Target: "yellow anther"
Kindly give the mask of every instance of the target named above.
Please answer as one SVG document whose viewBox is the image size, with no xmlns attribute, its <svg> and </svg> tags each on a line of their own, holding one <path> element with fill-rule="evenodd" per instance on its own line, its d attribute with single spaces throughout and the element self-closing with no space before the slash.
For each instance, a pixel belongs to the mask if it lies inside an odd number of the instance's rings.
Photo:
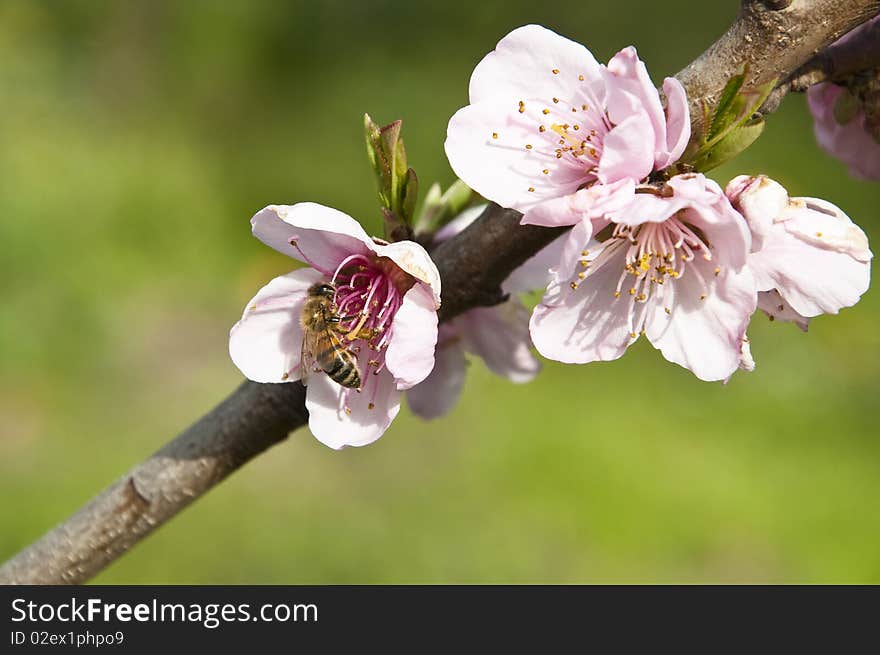
<svg viewBox="0 0 880 655">
<path fill-rule="evenodd" d="M 497 132 L 493 132 L 492 134 L 492 138 L 495 139 L 499 138 L 498 137 L 498 133 Z"/>
<path fill-rule="evenodd" d="M 552 73 L 555 75 L 560 73 L 559 69 L 555 69 L 552 69 Z"/>
</svg>

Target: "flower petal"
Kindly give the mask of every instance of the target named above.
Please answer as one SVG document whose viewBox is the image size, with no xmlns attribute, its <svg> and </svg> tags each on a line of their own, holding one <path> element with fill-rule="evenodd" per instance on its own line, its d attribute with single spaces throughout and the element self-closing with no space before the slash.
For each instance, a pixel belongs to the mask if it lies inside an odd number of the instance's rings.
<svg viewBox="0 0 880 655">
<path fill-rule="evenodd" d="M 558 264 L 569 234 L 563 234 L 546 246 L 522 265 L 513 271 L 502 284 L 502 290 L 509 294 L 526 293 L 536 290 L 546 288 L 550 278 L 550 270 Z"/>
<path fill-rule="evenodd" d="M 468 208 L 464 210 L 435 233 L 434 238 L 437 242 L 442 242 L 457 235 L 482 215 L 488 206 L 487 202 Z"/>
<path fill-rule="evenodd" d="M 725 192 L 733 205 L 746 219 L 752 235 L 752 250 L 757 251 L 762 247 L 764 239 L 771 229 L 774 222 L 788 205 L 789 200 L 787 192 L 779 183 L 763 175 L 755 177 L 743 175 L 735 177 L 727 186 Z"/>
<path fill-rule="evenodd" d="M 400 410 L 400 393 L 396 388 L 393 375 L 384 369 L 377 375 L 370 374 L 370 381 L 366 382 L 361 393 L 345 389 L 330 379 L 327 375 L 320 373 L 309 376 L 305 403 L 309 413 L 309 429 L 318 440 L 335 450 L 348 446 L 364 446 L 377 440 L 389 426 Z M 364 348 L 359 357 L 360 371 L 368 370 L 369 351 Z M 346 406 L 350 409 L 350 413 L 346 411 Z"/>
<path fill-rule="evenodd" d="M 756 295 L 753 277 L 748 268 L 744 268 L 738 273 L 727 267 L 717 277 L 714 273 L 714 262 L 704 261 L 699 257 L 688 263 L 688 268 L 682 277 L 667 282 L 664 288 L 663 306 L 658 303 L 648 315 L 645 326 L 646 336 L 667 360 L 689 369 L 701 380 L 710 381 L 725 380 L 740 366 L 742 339 L 756 305 Z"/>
<path fill-rule="evenodd" d="M 667 153 L 666 132 L 666 120 L 657 90 L 650 78 L 645 65 L 638 57 L 636 49 L 630 46 L 617 53 L 608 63 L 607 67 L 604 71 L 608 93 L 606 102 L 609 117 L 614 124 L 618 125 L 636 118 L 641 119 L 649 135 L 646 145 L 651 153 L 652 168 L 656 154 Z"/>
<path fill-rule="evenodd" d="M 615 125 L 605 137 L 601 156 L 598 167 L 598 177 L 601 182 L 608 183 L 627 178 L 638 181 L 647 177 L 654 168 L 654 136 L 650 123 L 646 121 L 643 113 L 638 113 L 627 118 Z"/>
<path fill-rule="evenodd" d="M 398 389 L 408 389 L 425 379 L 430 373 L 434 365 L 434 353 L 438 335 L 438 318 L 430 288 L 426 284 L 416 283 L 405 295 L 401 306 L 394 317 L 393 330 L 385 356 L 386 367 L 393 374 Z"/>
<path fill-rule="evenodd" d="M 439 271 L 428 253 L 420 244 L 407 240 L 386 244 L 377 244 L 373 246 L 375 253 L 382 257 L 386 257 L 391 260 L 402 270 L 426 285 L 431 294 L 435 310 L 440 307 L 441 299 L 441 283 Z"/>
<path fill-rule="evenodd" d="M 406 396 L 410 409 L 417 415 L 424 419 L 434 419 L 446 414 L 456 403 L 464 386 L 467 364 L 463 348 L 457 338 L 441 339 L 435 353 L 435 364 L 430 375 L 421 382 L 407 391 Z"/>
<path fill-rule="evenodd" d="M 373 249 L 373 242 L 357 221 L 343 212 L 315 203 L 306 202 L 293 205 L 271 205 L 258 212 L 251 220 L 253 234 L 263 242 L 281 253 L 308 264 L 326 275 L 333 275 L 338 264 L 347 256 L 357 253 L 368 255 Z"/>
<path fill-rule="evenodd" d="M 868 261 L 861 261 L 844 251 L 816 246 L 803 238 L 803 231 L 821 232 L 823 226 L 828 225 L 829 233 L 833 230 L 832 226 L 838 219 L 814 212 L 804 212 L 797 217 L 776 224 L 765 239 L 762 250 L 749 256 L 749 265 L 755 273 L 758 289 L 762 291 L 777 289 L 787 304 L 798 314 L 804 317 L 813 317 L 823 313 L 835 314 L 842 308 L 854 305 L 870 285 L 870 265 Z"/>
<path fill-rule="evenodd" d="M 274 383 L 298 380 L 301 376 L 299 371 L 303 333 L 299 320 L 309 287 L 323 277 L 320 273 L 311 269 L 301 269 L 274 279 L 260 290 L 248 304 L 240 321 L 235 324 L 230 331 L 229 352 L 232 360 L 248 379 L 263 383 Z"/>
<path fill-rule="evenodd" d="M 810 319 L 799 314 L 790 307 L 775 288 L 769 291 L 762 291 L 758 293 L 758 308 L 764 312 L 771 321 L 794 322 L 802 331 L 807 332 Z"/>
<path fill-rule="evenodd" d="M 510 301 L 491 307 L 480 307 L 469 310 L 455 320 L 455 327 L 459 333 L 465 349 L 481 357 L 491 371 L 516 383 L 523 383 L 532 380 L 540 369 L 540 364 L 532 353 L 529 335 L 529 311 L 518 302 Z"/>
<path fill-rule="evenodd" d="M 660 150 L 655 156 L 655 169 L 662 169 L 676 162 L 684 152 L 691 135 L 691 125 L 689 115 L 689 107 L 685 90 L 682 84 L 676 78 L 665 78 L 663 85 L 663 91 L 667 98 L 666 119 L 666 139 L 665 148 Z"/>
<path fill-rule="evenodd" d="M 630 335 L 633 303 L 623 297 L 615 298 L 613 293 L 624 266 L 623 249 L 618 257 L 611 258 L 609 262 L 595 270 L 573 290 L 566 283 L 552 282 L 544 298 L 534 311 L 530 323 L 531 337 L 539 353 L 550 359 L 567 363 L 582 363 L 618 359 L 633 340 Z M 601 246 L 590 253 L 591 262 L 603 251 Z"/>
<path fill-rule="evenodd" d="M 542 202 L 525 213 L 521 223 L 552 227 L 572 225 L 584 219 L 602 219 L 628 206 L 635 193 L 635 182 L 630 178 L 624 178 L 612 183 L 597 183 L 579 190 L 572 194 Z"/>
<path fill-rule="evenodd" d="M 542 109 L 550 100 L 536 101 L 526 97 L 523 114 L 519 110 L 516 99 L 501 97 L 466 106 L 454 114 L 449 123 L 445 148 L 450 165 L 458 177 L 481 195 L 505 207 L 524 211 L 545 200 L 572 193 L 585 181 L 592 178 L 585 168 L 572 158 L 556 158 L 557 134 L 549 129 L 539 133 L 539 125 L 552 123 L 553 116 L 543 116 Z"/>
<path fill-rule="evenodd" d="M 545 101 L 555 96 L 565 97 L 572 87 L 578 84 L 598 87 L 601 83 L 601 69 L 592 54 L 583 46 L 539 25 L 527 25 L 513 30 L 499 42 L 494 51 L 485 56 L 475 69 L 470 80 L 469 93 L 471 102 L 475 103 L 494 96 L 509 96 L 515 100 L 528 97 L 544 97 Z"/>
</svg>

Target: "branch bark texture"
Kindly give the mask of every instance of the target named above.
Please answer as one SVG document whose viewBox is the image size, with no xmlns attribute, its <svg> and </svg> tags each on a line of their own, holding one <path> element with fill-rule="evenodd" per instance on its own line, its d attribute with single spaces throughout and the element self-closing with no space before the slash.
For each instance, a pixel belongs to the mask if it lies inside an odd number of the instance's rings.
<svg viewBox="0 0 880 655">
<path fill-rule="evenodd" d="M 305 391 L 301 384 L 259 384 L 246 381 L 224 401 L 147 460 L 139 464 L 68 519 L 0 567 L 0 584 L 59 584 L 84 582 L 256 455 L 285 439 L 289 432 L 306 424 Z M 678 74 L 691 100 L 694 135 L 701 134 L 704 106 L 712 110 L 727 80 L 748 63 L 749 86 L 758 86 L 772 79 L 785 80 L 836 38 L 880 11 L 880 0 L 796 0 L 785 2 L 745 1 L 737 21 L 714 45 Z M 448 320 L 475 306 L 495 304 L 504 298 L 499 284 L 517 267 L 559 235 L 563 230 L 520 225 L 520 214 L 491 204 L 481 217 L 455 237 L 439 245 L 432 253 L 440 272 L 444 289 L 440 320 Z"/>
</svg>

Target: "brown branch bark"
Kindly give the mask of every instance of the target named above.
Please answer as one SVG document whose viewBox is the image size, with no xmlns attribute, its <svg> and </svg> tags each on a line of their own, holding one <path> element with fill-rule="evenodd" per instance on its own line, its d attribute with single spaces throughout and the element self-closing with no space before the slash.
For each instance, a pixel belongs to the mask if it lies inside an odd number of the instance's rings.
<svg viewBox="0 0 880 655">
<path fill-rule="evenodd" d="M 86 581 L 170 518 L 259 453 L 286 438 L 290 431 L 307 424 L 303 387 L 299 383 L 268 385 L 245 382 L 217 407 L 144 462 L 137 465 L 86 506 L 0 567 L 0 583 L 62 584 Z M 843 33 L 880 11 L 880 0 L 800 0 L 777 2 L 746 1 L 736 22 L 721 39 L 678 75 L 691 99 L 694 134 L 700 133 L 703 103 L 711 110 L 727 80 L 744 64 L 749 64 L 751 86 L 776 78 L 785 79 Z M 558 235 L 561 231 L 519 225 L 519 213 L 492 205 L 470 227 L 432 252 L 444 285 L 441 320 L 447 320 L 474 306 L 492 304 L 503 299 L 500 284 L 513 270 Z"/>
<path fill-rule="evenodd" d="M 694 134 L 700 134 L 704 127 L 704 105 L 711 115 L 726 81 L 747 66 L 745 89 L 755 89 L 775 79 L 784 84 L 798 70 L 841 36 L 880 12 L 880 0 L 796 0 L 777 2 L 770 0 L 743 0 L 739 15 L 729 30 L 699 57 L 676 76 L 687 89 Z M 776 108 L 778 102 L 771 108 L 765 105 L 768 112 Z"/>
</svg>

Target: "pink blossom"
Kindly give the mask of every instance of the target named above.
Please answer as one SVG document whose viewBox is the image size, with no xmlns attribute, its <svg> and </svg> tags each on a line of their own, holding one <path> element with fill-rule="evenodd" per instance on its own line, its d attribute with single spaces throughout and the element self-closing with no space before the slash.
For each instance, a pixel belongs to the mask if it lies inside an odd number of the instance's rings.
<svg viewBox="0 0 880 655">
<path fill-rule="evenodd" d="M 553 279 L 531 319 L 531 336 L 539 352 L 550 359 L 572 363 L 617 359 L 642 334 L 670 361 L 686 367 L 702 380 L 724 380 L 739 367 L 746 326 L 756 306 L 755 282 L 745 264 L 752 240 L 744 219 L 734 210 L 718 185 L 700 174 L 677 175 L 661 185 L 640 184 L 629 204 L 609 214 L 609 220 L 580 221 L 571 230 Z"/>
<path fill-rule="evenodd" d="M 634 48 L 628 47 L 616 54 L 606 66 L 600 65 L 585 47 L 535 24 L 511 31 L 476 67 L 470 80 L 470 104 L 457 112 L 449 122 L 446 150 L 451 166 L 463 181 L 486 198 L 526 214 L 522 222 L 549 226 L 572 225 L 582 218 L 597 217 L 631 200 L 637 183 L 678 160 L 691 134 L 685 90 L 675 78 L 667 78 L 662 86 L 668 100 L 668 111 L 664 113 L 660 98 Z"/>
<path fill-rule="evenodd" d="M 407 391 L 407 400 L 412 411 L 423 418 L 436 418 L 448 412 L 460 396 L 465 381 L 467 365 L 466 352 L 480 357 L 492 372 L 515 383 L 524 383 L 532 380 L 540 370 L 540 364 L 532 353 L 529 332 L 529 312 L 514 296 L 507 301 L 492 307 L 480 307 L 469 310 L 440 326 L 439 337 L 435 354 L 436 362 L 431 374 L 422 382 Z M 558 258 L 564 237 L 549 245 L 512 273 L 504 283 L 503 290 L 511 295 L 545 287 L 549 275 L 549 270 Z M 449 238 L 462 230 L 482 213 L 484 207 L 475 207 L 464 212 L 438 232 L 435 238 L 439 241 Z"/>
<path fill-rule="evenodd" d="M 728 184 L 726 192 L 732 203 L 744 216 L 753 234 L 753 249 L 748 258 L 748 266 L 753 273 L 759 294 L 758 305 L 772 319 L 795 322 L 805 331 L 810 318 L 823 314 L 835 314 L 842 308 L 854 305 L 869 286 L 871 253 L 865 233 L 836 206 L 826 201 L 813 198 L 791 198 L 780 184 L 764 176 L 739 176 Z"/>
<path fill-rule="evenodd" d="M 858 178 L 873 180 L 880 180 L 880 143 L 867 131 L 865 123 L 865 113 L 858 101 L 846 88 L 830 82 L 810 86 L 807 92 L 808 104 L 814 119 L 814 131 L 818 143 L 827 153 L 843 162 L 848 168 L 851 175 Z M 840 39 L 837 44 L 862 36 L 880 22 L 880 15 L 853 30 Z"/>
<path fill-rule="evenodd" d="M 438 336 L 437 312 L 440 302 L 440 275 L 425 249 L 413 242 L 403 241 L 389 244 L 369 237 L 354 219 L 339 211 L 313 203 L 270 206 L 257 213 L 251 221 L 254 235 L 271 247 L 310 266 L 273 279 L 248 304 L 240 321 L 231 330 L 229 347 L 232 360 L 250 380 L 266 383 L 291 382 L 303 378 L 301 355 L 304 334 L 300 319 L 309 288 L 318 281 L 335 285 L 334 303 L 341 319 L 339 326 L 357 359 L 362 388 L 344 388 L 321 371 L 307 371 L 306 403 L 311 432 L 323 443 L 333 448 L 367 445 L 380 437 L 400 410 L 400 393 L 426 379 L 434 366 L 434 351 Z"/>
</svg>

